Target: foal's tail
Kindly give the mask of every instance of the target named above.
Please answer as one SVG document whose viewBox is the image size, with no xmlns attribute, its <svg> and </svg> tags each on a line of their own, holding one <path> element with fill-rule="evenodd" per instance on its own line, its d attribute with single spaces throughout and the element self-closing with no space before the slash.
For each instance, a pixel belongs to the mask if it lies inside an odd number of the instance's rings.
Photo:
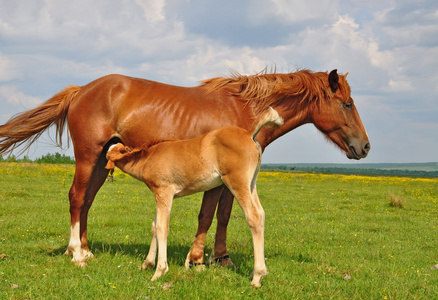
<svg viewBox="0 0 438 300">
<path fill-rule="evenodd" d="M 268 107 L 268 109 L 259 115 L 252 130 L 252 137 L 257 147 L 259 153 L 257 166 L 254 172 L 253 178 L 250 185 L 251 193 L 253 192 L 256 185 L 257 176 L 260 170 L 262 155 L 262 149 L 259 143 L 254 139 L 259 132 L 264 126 L 268 125 L 276 127 L 281 127 L 284 123 L 283 118 L 279 115 L 277 111 L 271 107 Z"/>
<path fill-rule="evenodd" d="M 68 109 L 72 100 L 82 88 L 78 86 L 70 86 L 65 89 L 37 107 L 33 109 L 24 112 L 13 117 L 3 125 L 0 125 L 0 156 L 10 152 L 25 143 L 25 147 L 21 150 L 20 154 L 27 150 L 35 140 L 41 136 L 44 131 L 54 124 L 56 125 L 57 146 L 62 146 L 62 137 L 67 118 Z"/>
<path fill-rule="evenodd" d="M 276 127 L 280 127 L 282 126 L 284 122 L 283 118 L 279 115 L 277 111 L 271 107 L 267 107 L 269 108 L 264 112 L 260 114 L 251 132 L 252 132 L 252 137 L 254 138 L 265 125 L 275 126 Z"/>
</svg>

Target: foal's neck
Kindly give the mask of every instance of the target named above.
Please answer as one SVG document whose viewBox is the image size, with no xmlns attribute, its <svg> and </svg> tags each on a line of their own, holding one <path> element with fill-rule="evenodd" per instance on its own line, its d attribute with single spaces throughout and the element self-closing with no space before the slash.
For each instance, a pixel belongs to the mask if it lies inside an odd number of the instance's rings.
<svg viewBox="0 0 438 300">
<path fill-rule="evenodd" d="M 128 157 L 124 158 L 116 162 L 117 167 L 121 169 L 124 172 L 129 174 L 135 178 L 141 180 L 142 180 L 144 165 L 145 167 L 146 156 L 144 151 L 141 151 L 133 153 Z"/>
</svg>

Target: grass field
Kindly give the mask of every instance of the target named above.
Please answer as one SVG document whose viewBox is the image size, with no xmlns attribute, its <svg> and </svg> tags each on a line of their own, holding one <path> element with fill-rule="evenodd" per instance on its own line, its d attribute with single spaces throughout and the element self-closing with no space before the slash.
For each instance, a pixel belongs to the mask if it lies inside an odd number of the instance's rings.
<svg viewBox="0 0 438 300">
<path fill-rule="evenodd" d="M 266 261 L 270 273 L 263 281 L 260 290 L 249 287 L 253 265 L 253 249 L 250 231 L 240 208 L 235 203 L 228 231 L 229 253 L 237 267 L 234 271 L 210 266 L 206 271 L 185 270 L 184 261 L 196 231 L 202 194 L 175 200 L 173 205 L 168 243 L 169 273 L 156 282 L 149 282 L 155 270 L 141 271 L 137 269 L 146 256 L 150 242 L 150 227 L 155 211 L 153 196 L 144 185 L 117 170 L 114 182 L 105 183 L 90 211 L 88 237 L 95 259 L 84 269 L 76 267 L 63 255 L 69 239 L 69 218 L 68 191 L 73 178 L 74 166 L 0 163 L 0 299 L 247 299 L 438 299 L 438 271 L 430 268 L 438 262 L 438 180 L 389 177 L 377 177 L 269 172 L 261 172 L 258 182 L 258 192 L 266 213 L 265 245 Z M 213 247 L 215 222 L 207 238 L 206 253 L 210 254 Z M 394 198 L 404 203 L 399 207 L 389 204 Z"/>
</svg>

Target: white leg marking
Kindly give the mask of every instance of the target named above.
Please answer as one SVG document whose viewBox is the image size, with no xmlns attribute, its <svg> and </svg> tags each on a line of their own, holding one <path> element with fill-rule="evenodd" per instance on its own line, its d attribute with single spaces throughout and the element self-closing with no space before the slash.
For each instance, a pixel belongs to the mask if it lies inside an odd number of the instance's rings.
<svg viewBox="0 0 438 300">
<path fill-rule="evenodd" d="M 156 225 L 156 215 L 155 218 L 152 224 L 152 238 L 149 251 L 147 257 L 141 266 L 140 269 L 146 269 L 155 267 L 155 261 L 157 253 L 157 244 Z"/>
<path fill-rule="evenodd" d="M 65 255 L 69 255 L 73 256 L 72 261 L 73 262 L 77 265 L 82 267 L 86 266 L 85 257 L 85 256 L 82 249 L 81 250 L 80 231 L 80 223 L 78 222 L 71 226 L 71 232 L 69 244 L 65 253 Z"/>
<path fill-rule="evenodd" d="M 157 265 L 156 270 L 151 280 L 154 281 L 168 272 L 167 253 L 167 239 L 169 228 L 169 222 L 171 206 L 172 206 L 173 194 L 169 198 L 168 193 L 164 193 L 164 197 L 162 196 L 160 197 L 156 195 L 157 203 L 156 224 L 155 222 L 156 233 L 158 245 L 158 254 Z"/>
</svg>

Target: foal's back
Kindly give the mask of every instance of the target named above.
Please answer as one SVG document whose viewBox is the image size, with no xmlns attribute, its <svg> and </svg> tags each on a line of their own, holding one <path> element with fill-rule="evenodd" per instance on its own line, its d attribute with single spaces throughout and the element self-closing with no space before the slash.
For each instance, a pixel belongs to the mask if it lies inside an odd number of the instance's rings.
<svg viewBox="0 0 438 300">
<path fill-rule="evenodd" d="M 211 189 L 224 183 L 222 178 L 231 174 L 235 177 L 241 178 L 240 181 L 250 184 L 258 167 L 261 153 L 256 143 L 249 132 L 241 128 L 235 127 L 224 127 L 193 139 L 163 142 L 149 148 L 144 161 L 143 180 L 153 191 L 157 189 L 173 189 L 175 197 L 179 197 Z"/>
</svg>

